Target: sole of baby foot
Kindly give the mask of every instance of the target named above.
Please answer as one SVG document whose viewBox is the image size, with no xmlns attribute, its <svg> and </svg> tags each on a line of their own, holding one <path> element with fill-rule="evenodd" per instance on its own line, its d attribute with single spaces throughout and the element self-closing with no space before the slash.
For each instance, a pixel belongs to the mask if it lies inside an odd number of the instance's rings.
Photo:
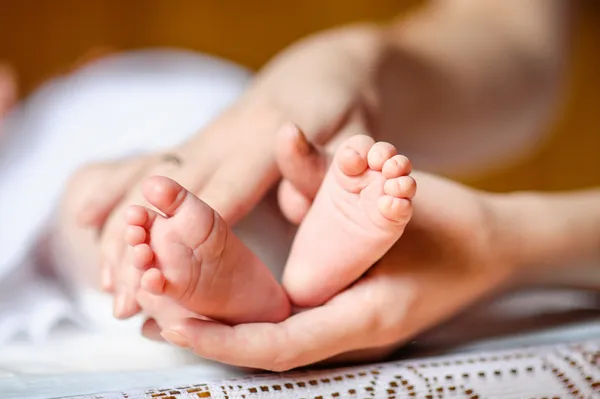
<svg viewBox="0 0 600 399">
<path fill-rule="evenodd" d="M 140 206 L 131 206 L 127 212 L 126 241 L 133 248 L 132 266 L 144 272 L 140 282 L 141 288 L 155 295 L 166 295 L 188 310 L 230 324 L 249 322 L 278 322 L 290 315 L 290 304 L 284 291 L 264 264 L 234 234 L 216 211 L 172 180 L 165 177 L 155 176 L 146 180 L 143 185 L 143 196 L 163 214 Z"/>
<path fill-rule="evenodd" d="M 294 304 L 303 307 L 318 306 L 354 282 L 386 253 L 401 236 L 412 215 L 412 199 L 416 192 L 416 182 L 410 175 L 412 165 L 406 157 L 399 155 L 393 145 L 383 142 L 375 142 L 371 137 L 361 135 L 350 138 L 339 148 L 311 207 L 299 228 L 290 253 L 283 278 L 285 288 Z"/>
</svg>

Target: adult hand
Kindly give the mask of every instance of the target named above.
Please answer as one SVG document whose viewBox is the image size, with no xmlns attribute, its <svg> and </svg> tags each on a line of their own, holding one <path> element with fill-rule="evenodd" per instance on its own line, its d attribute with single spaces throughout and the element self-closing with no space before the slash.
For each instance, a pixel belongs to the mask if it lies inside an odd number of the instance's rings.
<svg viewBox="0 0 600 399">
<path fill-rule="evenodd" d="M 161 335 L 173 344 L 189 348 L 199 356 L 234 365 L 278 371 L 286 370 L 306 365 L 344 354 L 372 357 L 411 339 L 424 330 L 450 317 L 479 298 L 502 286 L 512 273 L 511 263 L 497 237 L 497 218 L 493 200 L 486 195 L 437 177 L 414 172 L 420 190 L 414 200 L 414 217 L 396 246 L 358 282 L 322 306 L 299 313 L 278 324 L 247 324 L 227 326 L 207 321 L 189 319 L 168 326 Z M 151 333 L 152 323 L 146 325 L 146 332 Z"/>
<path fill-rule="evenodd" d="M 217 210 L 229 224 L 233 224 L 251 210 L 279 177 L 274 155 L 275 133 L 287 121 L 292 121 L 301 127 L 312 141 L 323 144 L 338 136 L 363 132 L 362 116 L 367 108 L 364 92 L 379 45 L 379 35 L 376 29 L 358 27 L 331 32 L 307 39 L 295 45 L 277 57 L 258 75 L 254 84 L 238 102 L 197 136 L 184 145 L 169 152 L 175 156 L 153 155 L 132 162 L 142 166 L 130 168 L 128 163 L 123 167 L 135 169 L 134 179 L 114 190 L 99 185 L 97 198 L 105 198 L 104 191 L 114 192 L 110 200 L 88 207 L 86 219 L 89 225 L 101 228 L 101 244 L 104 287 L 115 292 L 116 303 L 115 314 L 120 317 L 130 316 L 138 310 L 132 291 L 114 283 L 123 280 L 119 275 L 125 254 L 123 209 L 132 204 L 147 205 L 140 192 L 140 183 L 145 177 L 158 174 L 173 178 Z"/>
</svg>

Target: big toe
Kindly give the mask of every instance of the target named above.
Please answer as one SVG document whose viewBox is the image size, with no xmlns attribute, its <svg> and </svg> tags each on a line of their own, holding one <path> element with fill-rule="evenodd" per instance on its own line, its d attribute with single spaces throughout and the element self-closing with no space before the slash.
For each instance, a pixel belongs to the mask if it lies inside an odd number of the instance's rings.
<svg viewBox="0 0 600 399">
<path fill-rule="evenodd" d="M 345 174 L 349 176 L 356 176 L 361 174 L 368 168 L 368 160 L 367 160 L 370 148 L 374 145 L 374 141 L 371 137 L 364 135 L 358 135 L 352 137 L 345 141 L 335 155 L 335 160 L 340 170 Z"/>
<path fill-rule="evenodd" d="M 185 245 L 193 249 L 197 247 L 205 241 L 221 217 L 209 206 L 176 182 L 166 177 L 158 176 L 154 176 L 149 178 L 145 181 L 142 189 L 145 198 L 160 211 L 166 215 L 171 220 L 170 225 L 178 233 L 179 237 Z"/>
<path fill-rule="evenodd" d="M 187 196 L 187 190 L 173 180 L 162 176 L 152 176 L 145 181 L 142 188 L 143 195 L 148 201 L 167 216 L 174 216 L 178 210 L 179 210 Z"/>
</svg>

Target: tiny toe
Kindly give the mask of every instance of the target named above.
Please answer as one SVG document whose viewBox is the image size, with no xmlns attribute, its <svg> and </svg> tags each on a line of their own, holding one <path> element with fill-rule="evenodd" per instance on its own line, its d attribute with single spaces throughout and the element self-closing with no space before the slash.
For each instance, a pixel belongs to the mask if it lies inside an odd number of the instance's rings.
<svg viewBox="0 0 600 399">
<path fill-rule="evenodd" d="M 385 142 L 376 142 L 371 148 L 368 153 L 367 157 L 369 168 L 376 171 L 381 171 L 386 161 L 388 160 L 397 154 L 397 150 L 396 147 L 389 143 Z"/>
<path fill-rule="evenodd" d="M 152 294 L 156 295 L 160 295 L 164 293 L 164 289 L 166 280 L 163 274 L 159 269 L 154 268 L 146 271 L 143 275 L 141 281 L 141 288 L 146 291 Z"/>
<path fill-rule="evenodd" d="M 389 179 L 398 177 L 410 174 L 412 170 L 412 166 L 410 160 L 406 157 L 402 155 L 394 155 L 384 163 L 382 170 L 383 176 Z"/>
<path fill-rule="evenodd" d="M 343 143 L 340 149 L 336 152 L 335 159 L 338 166 L 343 173 L 349 176 L 356 176 L 362 174 L 366 169 L 368 165 L 367 160 L 367 155 L 373 143 L 373 139 L 368 136 L 358 135 L 350 138 Z"/>
<path fill-rule="evenodd" d="M 402 176 L 387 180 L 384 185 L 384 193 L 387 195 L 399 198 L 405 198 L 412 199 L 416 192 L 416 183 L 414 179 L 410 176 Z"/>
<path fill-rule="evenodd" d="M 140 226 L 145 226 L 149 219 L 149 211 L 145 207 L 137 205 L 131 205 L 126 209 L 125 216 L 125 220 L 127 224 L 131 225 Z"/>
<path fill-rule="evenodd" d="M 151 264 L 153 260 L 154 256 L 153 252 L 151 248 L 148 244 L 143 243 L 133 247 L 133 251 L 132 262 L 135 268 L 142 270 L 146 270 Z"/>
<path fill-rule="evenodd" d="M 378 205 L 379 211 L 381 212 L 382 216 L 391 221 L 399 223 L 407 223 L 410 218 L 412 214 L 412 204 L 410 200 L 402 198 L 397 198 L 390 196 L 383 196 L 379 198 Z"/>
<path fill-rule="evenodd" d="M 125 232 L 125 240 L 127 244 L 131 246 L 135 246 L 143 243 L 146 241 L 147 235 L 146 231 L 143 227 L 135 225 L 127 225 Z"/>
<path fill-rule="evenodd" d="M 145 180 L 142 190 L 144 197 L 153 205 L 166 215 L 170 217 L 174 215 L 183 203 L 187 196 L 188 192 L 185 188 L 173 180 L 162 176 L 153 176 Z"/>
</svg>

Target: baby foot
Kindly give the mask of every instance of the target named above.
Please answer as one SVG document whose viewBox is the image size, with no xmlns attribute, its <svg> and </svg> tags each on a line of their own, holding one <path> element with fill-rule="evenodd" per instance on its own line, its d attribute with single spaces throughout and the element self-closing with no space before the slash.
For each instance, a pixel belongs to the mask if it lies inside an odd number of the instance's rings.
<svg viewBox="0 0 600 399">
<path fill-rule="evenodd" d="M 284 273 L 284 285 L 293 303 L 299 306 L 308 307 L 320 305 L 356 280 L 386 253 L 401 236 L 412 215 L 411 201 L 416 191 L 416 182 L 409 175 L 411 168 L 410 160 L 399 154 L 393 145 L 383 142 L 376 143 L 369 136 L 354 136 L 346 141 L 338 150 L 312 205 L 297 232 Z"/>
<path fill-rule="evenodd" d="M 171 179 L 156 176 L 145 180 L 142 190 L 144 197 L 164 215 L 140 206 L 131 206 L 126 213 L 127 228 L 126 241 L 131 247 L 133 267 L 144 271 L 140 283 L 141 289 L 155 295 L 165 295 L 190 311 L 218 320 L 233 324 L 248 322 L 277 322 L 285 319 L 290 314 L 290 304 L 284 291 L 267 268 L 232 232 L 216 211 Z"/>
</svg>

